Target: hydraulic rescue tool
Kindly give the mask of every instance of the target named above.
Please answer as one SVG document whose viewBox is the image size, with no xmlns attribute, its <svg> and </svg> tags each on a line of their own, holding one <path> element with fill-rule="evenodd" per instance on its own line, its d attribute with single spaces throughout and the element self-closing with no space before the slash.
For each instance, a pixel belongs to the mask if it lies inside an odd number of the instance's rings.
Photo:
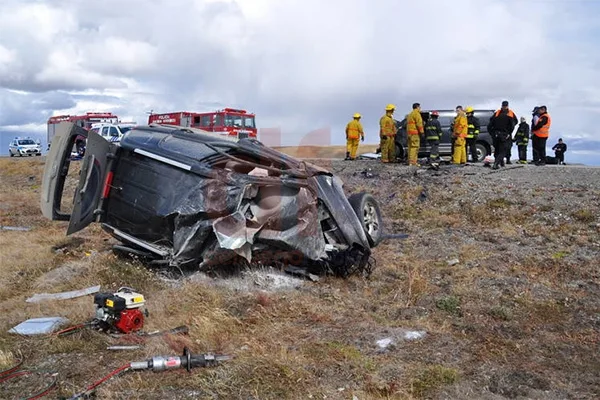
<svg viewBox="0 0 600 400">
<path fill-rule="evenodd" d="M 182 356 L 156 356 L 144 361 L 133 362 L 123 365 L 89 386 L 83 391 L 73 396 L 68 400 L 77 400 L 87 398 L 93 393 L 95 389 L 113 377 L 128 371 L 141 370 L 150 370 L 157 372 L 174 369 L 184 368 L 190 373 L 192 368 L 201 367 L 212 367 L 216 366 L 222 361 L 230 360 L 232 356 L 208 354 L 198 355 L 193 355 L 186 346 L 184 348 Z"/>
<path fill-rule="evenodd" d="M 142 330 L 144 323 L 144 315 L 148 316 L 148 310 L 142 312 L 142 308 L 145 304 L 145 299 L 143 295 L 130 288 L 122 287 L 115 293 L 97 293 L 94 297 L 94 303 L 96 306 L 96 314 L 94 322 L 100 329 L 106 331 L 115 330 L 125 334 L 132 332 Z"/>
<path fill-rule="evenodd" d="M 230 360 L 232 356 L 211 354 L 193 355 L 186 346 L 182 356 L 156 356 L 144 361 L 133 362 L 129 363 L 132 370 L 143 370 L 148 369 L 157 372 L 173 369 L 184 368 L 189 372 L 190 372 L 192 368 L 203 367 L 212 367 L 223 361 Z"/>
</svg>

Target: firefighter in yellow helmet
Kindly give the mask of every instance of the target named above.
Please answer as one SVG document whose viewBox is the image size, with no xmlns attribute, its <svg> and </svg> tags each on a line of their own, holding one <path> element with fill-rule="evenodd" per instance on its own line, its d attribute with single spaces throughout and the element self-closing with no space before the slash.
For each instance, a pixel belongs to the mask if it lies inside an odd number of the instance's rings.
<svg viewBox="0 0 600 400">
<path fill-rule="evenodd" d="M 460 106 L 456 107 L 457 116 L 454 121 L 453 125 L 453 129 L 454 145 L 452 163 L 457 164 L 465 165 L 467 160 L 466 151 L 466 140 L 468 133 L 468 123 L 466 115 L 462 107 Z"/>
<path fill-rule="evenodd" d="M 361 116 L 359 113 L 355 113 L 352 120 L 348 123 L 345 130 L 347 142 L 347 149 L 346 156 L 345 160 L 355 160 L 358 147 L 359 143 L 359 138 L 364 142 L 364 134 L 362 125 L 360 122 Z"/>
<path fill-rule="evenodd" d="M 396 107 L 392 104 L 388 104 L 385 109 L 386 113 L 380 120 L 380 145 L 382 162 L 385 163 L 394 162 L 396 158 L 395 147 L 396 125 L 393 116 Z"/>
<path fill-rule="evenodd" d="M 424 134 L 423 120 L 420 111 L 420 104 L 415 102 L 412 106 L 412 110 L 407 118 L 407 125 L 408 157 L 409 165 L 417 165 L 418 154 L 420 146 L 420 136 Z"/>
</svg>

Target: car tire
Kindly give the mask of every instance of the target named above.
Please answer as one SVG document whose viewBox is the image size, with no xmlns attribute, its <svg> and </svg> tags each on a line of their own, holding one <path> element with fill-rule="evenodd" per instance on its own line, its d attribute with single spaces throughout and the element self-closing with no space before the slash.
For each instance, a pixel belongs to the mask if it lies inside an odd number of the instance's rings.
<svg viewBox="0 0 600 400">
<path fill-rule="evenodd" d="M 478 157 L 478 160 L 476 161 L 481 161 L 485 159 L 485 157 L 489 155 L 489 153 L 488 149 L 485 145 L 480 143 L 476 143 L 476 149 Z"/>
<path fill-rule="evenodd" d="M 395 147 L 396 159 L 399 160 L 403 160 L 405 156 L 404 148 L 396 143 Z"/>
<path fill-rule="evenodd" d="M 350 196 L 348 200 L 359 220 L 367 237 L 369 244 L 372 248 L 377 246 L 381 240 L 383 235 L 383 227 L 381 214 L 379 205 L 372 195 L 365 193 L 357 193 Z"/>
<path fill-rule="evenodd" d="M 13 153 L 9 151 L 9 153 L 10 157 L 14 157 L 14 154 Z"/>
</svg>

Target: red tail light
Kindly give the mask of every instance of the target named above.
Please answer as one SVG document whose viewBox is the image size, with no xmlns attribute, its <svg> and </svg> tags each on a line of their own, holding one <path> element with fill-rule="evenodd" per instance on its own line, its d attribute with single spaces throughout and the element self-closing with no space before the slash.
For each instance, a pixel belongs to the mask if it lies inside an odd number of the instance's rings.
<svg viewBox="0 0 600 400">
<path fill-rule="evenodd" d="M 102 198 L 104 199 L 108 198 L 110 192 L 111 184 L 112 186 L 113 175 L 114 175 L 112 171 L 111 171 L 107 174 L 104 186 Z"/>
</svg>

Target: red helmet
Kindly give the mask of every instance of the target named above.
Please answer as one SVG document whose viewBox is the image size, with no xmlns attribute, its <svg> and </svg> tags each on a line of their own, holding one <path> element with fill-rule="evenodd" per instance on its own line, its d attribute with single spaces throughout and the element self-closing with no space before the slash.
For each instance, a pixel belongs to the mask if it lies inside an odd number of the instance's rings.
<svg viewBox="0 0 600 400">
<path fill-rule="evenodd" d="M 433 116 L 437 116 L 435 117 L 439 116 L 439 112 L 437 111 L 432 111 L 431 114 Z"/>
</svg>

